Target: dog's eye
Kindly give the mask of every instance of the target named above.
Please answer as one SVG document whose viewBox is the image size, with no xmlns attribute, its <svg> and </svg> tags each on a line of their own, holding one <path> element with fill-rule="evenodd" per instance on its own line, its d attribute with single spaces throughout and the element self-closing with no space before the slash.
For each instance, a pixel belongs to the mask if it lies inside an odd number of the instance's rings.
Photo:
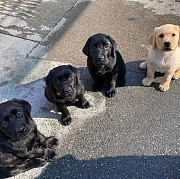
<svg viewBox="0 0 180 179">
<path fill-rule="evenodd" d="M 97 44 L 96 43 L 92 45 L 92 49 L 96 49 L 97 48 Z"/>
<path fill-rule="evenodd" d="M 56 78 L 57 83 L 58 82 L 62 81 L 62 76 L 58 76 L 60 77 Z"/>
<path fill-rule="evenodd" d="M 2 123 L 4 126 L 8 124 L 8 121 L 3 121 Z"/>
<path fill-rule="evenodd" d="M 69 78 L 72 79 L 74 77 L 71 75 L 69 75 Z"/>
<path fill-rule="evenodd" d="M 162 38 L 165 36 L 162 34 L 160 34 L 159 37 Z"/>
<path fill-rule="evenodd" d="M 16 115 L 19 116 L 21 115 L 21 111 L 17 111 Z"/>
<path fill-rule="evenodd" d="M 175 36 L 174 32 L 172 35 L 173 36 Z"/>
<path fill-rule="evenodd" d="M 15 117 L 19 117 L 21 115 L 21 111 L 16 109 L 14 109 L 13 111 L 12 109 L 12 113 Z"/>
<path fill-rule="evenodd" d="M 105 45 L 104 48 L 107 49 L 109 48 L 109 45 Z"/>
</svg>

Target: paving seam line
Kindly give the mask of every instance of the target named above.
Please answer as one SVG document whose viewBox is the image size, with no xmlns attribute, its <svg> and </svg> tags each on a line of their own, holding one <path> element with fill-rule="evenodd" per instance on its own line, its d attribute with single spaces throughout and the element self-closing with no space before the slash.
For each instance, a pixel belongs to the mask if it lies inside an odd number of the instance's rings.
<svg viewBox="0 0 180 179">
<path fill-rule="evenodd" d="M 31 51 L 27 53 L 26 57 L 29 58 L 30 58 L 29 55 L 39 44 L 40 46 L 40 44 L 50 33 L 60 22 L 65 16 L 67 16 L 68 13 L 77 5 L 78 1 L 79 0 L 76 0 L 76 1 L 70 9 L 65 13 L 63 17 L 62 16 L 60 20 L 59 18 L 59 22 L 58 20 L 57 22 L 47 33 L 44 37 L 44 38 L 41 39 L 41 41 L 38 41 L 37 45 L 36 45 L 30 50 Z M 36 59 L 42 59 L 40 58 L 33 58 Z"/>
</svg>

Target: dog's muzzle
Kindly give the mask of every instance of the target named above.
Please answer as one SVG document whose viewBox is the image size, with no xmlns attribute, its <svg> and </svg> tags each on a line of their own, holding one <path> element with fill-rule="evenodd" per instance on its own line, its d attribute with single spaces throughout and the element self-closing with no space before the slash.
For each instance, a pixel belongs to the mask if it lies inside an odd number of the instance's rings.
<svg viewBox="0 0 180 179">
<path fill-rule="evenodd" d="M 72 94 L 72 88 L 70 87 L 66 87 L 63 91 L 65 97 L 67 97 Z"/>
<path fill-rule="evenodd" d="M 166 51 L 171 51 L 171 42 L 167 41 L 168 42 L 164 42 L 164 46 L 163 50 Z"/>
<path fill-rule="evenodd" d="M 19 126 L 15 129 L 14 134 L 15 132 L 14 136 L 16 140 L 20 140 L 25 138 L 25 136 L 26 138 L 28 134 L 29 136 L 30 129 L 28 125 L 24 124 L 23 124 Z"/>
<path fill-rule="evenodd" d="M 62 90 L 60 91 L 62 92 L 57 91 L 56 93 L 59 98 L 61 99 L 65 99 L 72 98 L 70 97 L 74 95 L 74 91 L 72 87 L 68 86 L 70 87 L 66 87 Z"/>
</svg>

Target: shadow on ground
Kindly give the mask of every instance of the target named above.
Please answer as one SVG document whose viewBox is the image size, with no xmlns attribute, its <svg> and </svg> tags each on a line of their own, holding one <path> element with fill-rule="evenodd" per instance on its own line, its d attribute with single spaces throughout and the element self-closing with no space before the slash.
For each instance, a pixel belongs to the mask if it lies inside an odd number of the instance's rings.
<svg viewBox="0 0 180 179">
<path fill-rule="evenodd" d="M 126 75 L 126 82 L 125 87 L 132 86 L 142 86 L 143 88 L 142 81 L 146 76 L 147 74 L 147 70 L 143 70 L 139 68 L 140 63 L 144 62 L 140 60 L 136 60 L 138 61 L 127 62 L 126 65 L 127 72 Z M 159 83 L 161 82 L 162 78 L 164 75 L 164 73 L 160 73 L 156 72 L 155 75 L 153 82 L 154 81 L 149 87 L 153 87 L 156 91 L 160 91 L 159 88 Z M 173 82 L 177 80 L 172 80 L 171 83 L 175 83 Z M 146 88 L 148 88 L 147 86 Z"/>
<path fill-rule="evenodd" d="M 71 155 L 67 155 L 49 164 L 36 179 L 49 178 L 61 178 L 65 179 L 74 178 L 94 178 L 92 179 L 101 178 L 134 178 L 138 179 L 147 178 L 145 179 L 154 178 L 158 179 L 169 178 L 178 179 L 180 175 L 180 157 L 178 156 L 129 156 L 107 157 L 102 158 L 87 160 L 78 160 Z"/>
<path fill-rule="evenodd" d="M 139 67 L 139 66 L 142 61 L 138 60 L 136 61 L 128 62 L 124 65 L 126 65 L 126 82 L 125 87 L 132 86 L 142 86 L 142 79 L 146 77 L 146 70 L 141 70 Z M 81 80 L 82 80 L 85 86 L 85 90 L 88 91 L 92 91 L 92 88 L 93 80 L 88 71 L 88 68 L 86 67 L 80 67 Z"/>
<path fill-rule="evenodd" d="M 44 77 L 48 74 L 48 69 L 47 72 L 44 76 L 43 75 L 38 79 L 24 84 L 20 84 L 13 86 L 13 88 L 9 86 L 1 88 L 0 91 L 0 97 L 2 101 L 10 100 L 14 98 L 27 100 L 32 106 L 32 117 L 35 118 L 52 118 L 56 119 L 60 122 L 61 117 L 61 113 L 58 113 L 57 109 L 55 104 L 53 104 L 46 99 L 44 94 L 45 88 L 45 82 L 43 77 Z M 131 62 L 127 62 L 126 65 L 127 70 L 126 77 L 126 83 L 124 87 L 117 87 L 117 89 L 125 88 L 130 87 L 134 87 L 139 86 L 137 87 L 148 88 L 142 86 L 142 80 L 146 75 L 146 70 L 143 70 L 139 69 L 139 65 L 141 61 L 133 61 Z M 98 98 L 96 92 L 92 92 L 92 88 L 93 80 L 90 75 L 87 67 L 79 67 L 80 73 L 81 74 L 80 78 L 84 84 L 85 88 L 85 94 L 89 92 L 91 92 L 91 96 L 97 96 L 94 98 Z M 152 87 L 159 91 L 158 85 L 157 81 L 150 86 Z M 75 106 L 76 108 L 80 108 L 79 107 L 78 103 L 75 103 L 70 106 Z M 12 80 L 18 78 L 18 74 L 16 74 L 13 78 Z M 23 77 L 26 73 L 26 72 L 25 68 L 24 71 L 20 71 L 23 73 Z M 105 91 L 102 91 L 102 93 L 105 97 Z M 37 70 L 34 71 L 37 72 Z M 32 68 L 34 67 L 33 65 Z M 27 76 L 28 78 L 28 73 Z M 158 80 L 160 79 L 159 77 Z"/>
</svg>

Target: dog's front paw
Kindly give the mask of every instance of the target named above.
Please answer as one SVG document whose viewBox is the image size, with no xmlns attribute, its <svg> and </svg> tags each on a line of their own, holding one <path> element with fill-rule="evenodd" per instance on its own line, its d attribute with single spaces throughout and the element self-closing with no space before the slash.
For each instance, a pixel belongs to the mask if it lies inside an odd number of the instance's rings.
<svg viewBox="0 0 180 179">
<path fill-rule="evenodd" d="M 84 109 L 86 109 L 90 107 L 90 103 L 87 101 L 80 106 Z"/>
<path fill-rule="evenodd" d="M 152 84 L 152 80 L 147 77 L 143 79 L 142 82 L 143 86 L 150 86 Z"/>
<path fill-rule="evenodd" d="M 53 136 L 51 137 L 47 137 L 46 140 L 46 147 L 49 148 L 53 148 L 57 146 L 58 144 L 58 140 Z"/>
<path fill-rule="evenodd" d="M 180 78 L 180 71 L 176 71 L 173 76 L 172 78 L 175 80 Z"/>
<path fill-rule="evenodd" d="M 44 150 L 44 154 L 43 158 L 48 161 L 50 162 L 54 160 L 55 160 L 56 154 L 54 150 L 50 149 L 49 150 L 48 148 Z"/>
<path fill-rule="evenodd" d="M 65 117 L 62 116 L 62 123 L 64 126 L 68 126 L 72 121 L 72 119 L 70 115 L 69 115 Z"/>
<path fill-rule="evenodd" d="M 169 84 L 164 83 L 166 84 L 161 84 L 159 85 L 159 89 L 164 92 L 168 90 L 169 90 Z"/>
<path fill-rule="evenodd" d="M 139 67 L 142 69 L 146 69 L 147 67 L 147 62 L 146 61 L 139 64 L 141 65 Z"/>
<path fill-rule="evenodd" d="M 107 98 L 108 96 L 110 98 L 115 96 L 116 92 L 115 88 L 110 88 L 110 89 L 106 91 Z"/>
</svg>

